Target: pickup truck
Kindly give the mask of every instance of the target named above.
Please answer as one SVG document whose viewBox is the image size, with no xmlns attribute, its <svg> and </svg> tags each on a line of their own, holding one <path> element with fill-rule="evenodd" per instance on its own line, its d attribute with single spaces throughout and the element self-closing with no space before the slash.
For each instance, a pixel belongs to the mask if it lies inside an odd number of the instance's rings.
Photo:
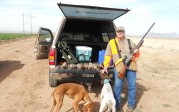
<svg viewBox="0 0 179 112">
<path fill-rule="evenodd" d="M 119 17 L 127 13 L 130 9 L 122 9 L 92 6 L 77 5 L 57 3 L 62 12 L 64 16 L 60 22 L 56 33 L 53 38 L 53 36 L 50 30 L 46 28 L 40 28 L 36 46 L 35 47 L 36 59 L 39 59 L 40 55 L 47 57 L 48 55 L 49 63 L 49 86 L 54 87 L 61 83 L 65 82 L 69 82 L 84 83 L 90 85 L 101 80 L 99 72 L 102 67 L 103 60 L 104 56 L 104 51 L 102 55 L 100 53 L 105 50 L 109 40 L 115 37 L 115 29 L 116 27 L 113 21 Z M 109 73 L 113 75 L 113 65 L 109 69 Z M 37 42 L 43 39 L 43 42 Z"/>
</svg>

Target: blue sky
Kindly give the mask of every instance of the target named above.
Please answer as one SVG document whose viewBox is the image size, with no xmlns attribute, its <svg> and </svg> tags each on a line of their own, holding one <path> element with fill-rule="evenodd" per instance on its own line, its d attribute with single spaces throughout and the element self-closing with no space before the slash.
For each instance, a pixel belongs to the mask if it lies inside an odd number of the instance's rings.
<svg viewBox="0 0 179 112">
<path fill-rule="evenodd" d="M 125 27 L 127 34 L 144 34 L 152 24 L 154 22 L 156 22 L 155 26 L 152 28 L 151 32 L 160 33 L 173 33 L 171 32 L 179 33 L 179 1 L 177 0 L 0 0 L 0 32 L 23 32 L 23 13 L 24 15 L 24 29 L 25 33 L 31 32 L 31 19 L 32 21 L 32 32 L 38 32 L 38 27 L 45 27 L 51 29 L 54 33 L 58 26 L 60 19 L 63 15 L 57 5 L 57 3 L 75 4 L 82 5 L 91 5 L 105 7 L 130 9 L 131 11 L 119 18 L 114 21 L 117 26 L 121 25 Z"/>
</svg>

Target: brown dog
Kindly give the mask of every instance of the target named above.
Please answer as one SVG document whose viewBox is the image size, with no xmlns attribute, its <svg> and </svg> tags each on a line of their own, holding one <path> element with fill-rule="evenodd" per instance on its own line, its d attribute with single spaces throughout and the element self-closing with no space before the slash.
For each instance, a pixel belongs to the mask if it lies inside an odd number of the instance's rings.
<svg viewBox="0 0 179 112">
<path fill-rule="evenodd" d="M 93 112 L 94 106 L 94 102 L 93 102 L 88 94 L 88 93 L 84 87 L 84 86 L 74 83 L 63 83 L 65 84 L 61 84 L 58 86 L 56 88 L 53 92 L 52 94 L 54 99 L 54 103 L 52 108 L 51 111 L 51 112 L 56 111 L 54 112 L 59 112 L 61 108 L 63 101 L 64 95 L 66 95 L 70 98 L 74 99 L 73 106 L 74 107 L 74 111 L 77 112 L 79 111 L 79 106 L 78 104 L 82 99 L 85 103 L 82 109 L 83 112 Z"/>
</svg>

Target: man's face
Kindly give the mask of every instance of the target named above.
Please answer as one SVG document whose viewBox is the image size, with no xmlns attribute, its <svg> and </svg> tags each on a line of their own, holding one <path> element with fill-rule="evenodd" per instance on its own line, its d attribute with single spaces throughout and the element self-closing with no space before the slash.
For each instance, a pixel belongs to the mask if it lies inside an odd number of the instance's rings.
<svg viewBox="0 0 179 112">
<path fill-rule="evenodd" d="M 116 34 L 117 38 L 122 39 L 124 38 L 125 34 L 125 32 L 123 31 L 116 31 Z"/>
</svg>

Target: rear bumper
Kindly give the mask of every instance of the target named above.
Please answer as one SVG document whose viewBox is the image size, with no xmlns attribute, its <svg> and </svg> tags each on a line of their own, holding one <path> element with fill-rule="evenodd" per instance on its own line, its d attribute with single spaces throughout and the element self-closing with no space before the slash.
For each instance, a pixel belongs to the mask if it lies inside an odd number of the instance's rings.
<svg viewBox="0 0 179 112">
<path fill-rule="evenodd" d="M 99 70 L 95 70 L 85 69 L 86 70 L 80 69 L 81 70 L 77 69 L 54 69 L 50 70 L 50 73 L 57 73 L 62 74 L 66 73 L 67 74 L 71 73 L 72 74 L 98 74 L 101 72 Z M 111 67 L 109 69 L 108 67 L 108 72 L 109 74 L 113 74 L 114 71 L 112 70 L 115 68 Z"/>
<path fill-rule="evenodd" d="M 39 54 L 39 58 L 40 57 L 48 58 L 48 53 L 44 53 L 40 52 Z"/>
<path fill-rule="evenodd" d="M 51 69 L 49 73 L 52 76 L 50 77 L 58 80 L 58 82 L 68 81 L 66 82 L 84 82 L 88 81 L 93 82 L 101 80 L 100 73 L 98 70 L 88 70 L 90 69 L 83 70 L 73 69 L 75 70 L 65 69 Z M 108 71 L 109 74 L 112 74 L 113 77 L 113 68 L 109 68 Z"/>
</svg>

